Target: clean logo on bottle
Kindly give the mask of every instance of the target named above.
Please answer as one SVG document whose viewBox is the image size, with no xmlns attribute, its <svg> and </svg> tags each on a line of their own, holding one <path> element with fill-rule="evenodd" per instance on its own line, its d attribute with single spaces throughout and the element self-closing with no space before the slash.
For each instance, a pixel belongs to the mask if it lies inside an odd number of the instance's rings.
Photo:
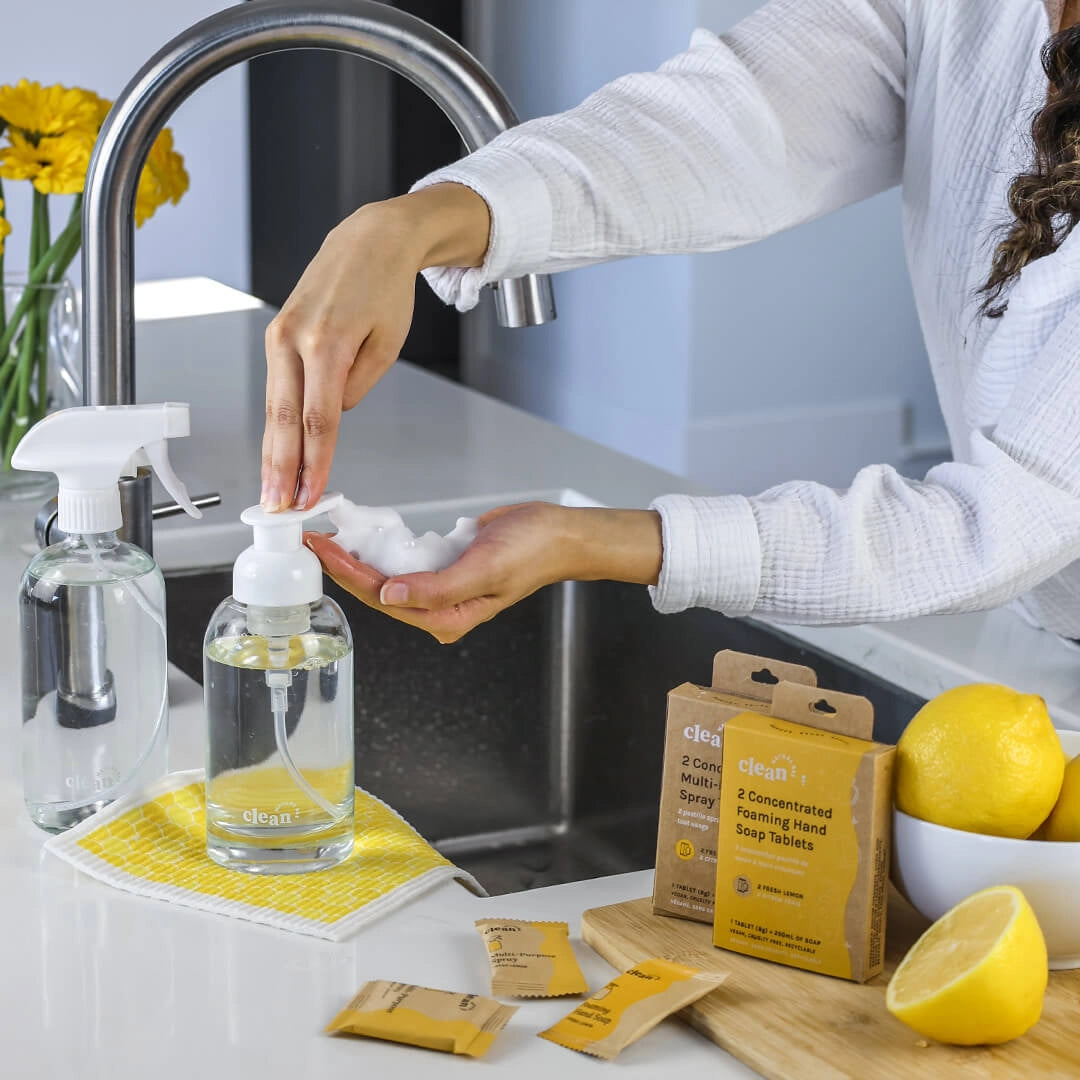
<svg viewBox="0 0 1080 1080">
<path fill-rule="evenodd" d="M 285 811 L 280 805 L 271 812 L 254 807 L 244 810 L 242 814 L 243 821 L 247 824 L 277 826 L 295 824 L 299 823 L 300 814 L 298 808 L 294 805 L 290 805 L 289 809 Z"/>
</svg>

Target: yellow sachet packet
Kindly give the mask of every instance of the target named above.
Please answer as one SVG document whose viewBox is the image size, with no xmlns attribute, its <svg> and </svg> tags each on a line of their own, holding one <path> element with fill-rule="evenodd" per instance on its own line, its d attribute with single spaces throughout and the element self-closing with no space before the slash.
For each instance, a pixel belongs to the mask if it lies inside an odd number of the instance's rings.
<svg viewBox="0 0 1080 1080">
<path fill-rule="evenodd" d="M 501 919 L 482 919 L 475 923 L 487 946 L 492 976 L 492 993 L 523 997 L 554 997 L 585 993 L 588 988 L 569 941 L 568 923 Z"/>
<path fill-rule="evenodd" d="M 541 1037 L 568 1048 L 609 1060 L 669 1016 L 715 989 L 727 978 L 726 974 L 705 972 L 663 959 L 651 959 L 642 962 L 620 975 L 550 1028 L 540 1033 Z"/>
<path fill-rule="evenodd" d="M 484 1055 L 517 1009 L 485 997 L 426 988 L 403 983 L 378 980 L 365 983 L 356 995 L 325 1029 L 326 1033 L 359 1035 L 476 1057 Z"/>
</svg>

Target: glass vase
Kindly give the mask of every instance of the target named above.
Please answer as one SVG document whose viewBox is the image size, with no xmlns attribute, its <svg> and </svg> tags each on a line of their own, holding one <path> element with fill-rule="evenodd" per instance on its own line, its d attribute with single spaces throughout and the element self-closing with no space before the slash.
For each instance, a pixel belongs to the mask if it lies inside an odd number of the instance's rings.
<svg viewBox="0 0 1080 1080">
<path fill-rule="evenodd" d="M 10 459 L 23 435 L 46 414 L 81 403 L 81 328 L 78 295 L 69 280 L 29 285 L 25 279 L 3 279 L 3 318 L 0 322 L 0 499 L 28 499 L 46 496 L 56 483 L 50 474 L 12 469 Z"/>
</svg>

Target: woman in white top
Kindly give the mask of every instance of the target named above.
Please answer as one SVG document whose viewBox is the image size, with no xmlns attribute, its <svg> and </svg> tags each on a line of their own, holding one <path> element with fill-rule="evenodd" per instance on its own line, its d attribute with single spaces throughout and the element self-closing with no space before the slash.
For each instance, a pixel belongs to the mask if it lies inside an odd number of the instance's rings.
<svg viewBox="0 0 1080 1080">
<path fill-rule="evenodd" d="M 882 465 L 862 469 L 843 492 L 804 482 L 782 485 L 754 498 L 665 496 L 646 511 L 571 509 L 536 503 L 490 513 L 476 543 L 445 572 L 384 579 L 323 540 L 311 541 L 332 576 L 364 600 L 449 642 L 541 586 L 558 580 L 608 578 L 650 585 L 662 613 L 698 606 L 807 623 L 848 623 L 987 608 L 1016 600 L 1029 619 L 1056 633 L 1080 638 L 1080 239 L 1071 232 L 1080 216 L 1080 0 L 773 0 L 723 37 L 697 30 L 688 49 L 655 72 L 618 79 L 569 112 L 525 123 L 396 199 L 363 207 L 332 231 L 268 332 L 267 430 L 264 444 L 263 503 L 273 509 L 305 504 L 322 494 L 342 409 L 355 405 L 394 361 L 407 333 L 418 269 L 442 298 L 466 311 L 485 283 L 534 271 L 552 272 L 634 254 L 717 251 L 759 239 L 901 183 L 905 243 L 918 311 L 955 459 L 915 482 Z"/>
</svg>

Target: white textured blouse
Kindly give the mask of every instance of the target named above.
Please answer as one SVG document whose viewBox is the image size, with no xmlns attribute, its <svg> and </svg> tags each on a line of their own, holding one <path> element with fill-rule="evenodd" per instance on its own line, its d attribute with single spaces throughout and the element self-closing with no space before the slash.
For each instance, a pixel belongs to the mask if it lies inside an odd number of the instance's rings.
<svg viewBox="0 0 1080 1080">
<path fill-rule="evenodd" d="M 663 519 L 663 564 L 653 603 L 666 613 L 694 606 L 805 623 L 852 623 L 994 607 L 1018 598 L 1027 617 L 1058 634 L 1080 635 L 1080 229 L 1055 253 L 1025 268 L 1001 320 L 980 318 L 975 292 L 988 273 L 994 231 L 1007 221 L 1006 186 L 1030 162 L 1029 125 L 1047 90 L 1038 55 L 1051 30 L 1043 0 L 774 0 L 722 36 L 698 29 L 687 50 L 654 72 L 621 77 L 566 113 L 528 122 L 420 183 L 457 181 L 479 192 L 491 209 L 492 233 L 482 268 L 437 268 L 426 273 L 438 294 L 465 311 L 485 283 L 530 272 L 555 272 L 632 254 L 716 251 L 753 241 L 901 183 L 906 250 L 918 311 L 955 459 L 915 482 L 880 464 L 861 469 L 845 491 L 805 481 L 780 485 L 758 496 L 662 497 L 653 504 Z"/>
</svg>

